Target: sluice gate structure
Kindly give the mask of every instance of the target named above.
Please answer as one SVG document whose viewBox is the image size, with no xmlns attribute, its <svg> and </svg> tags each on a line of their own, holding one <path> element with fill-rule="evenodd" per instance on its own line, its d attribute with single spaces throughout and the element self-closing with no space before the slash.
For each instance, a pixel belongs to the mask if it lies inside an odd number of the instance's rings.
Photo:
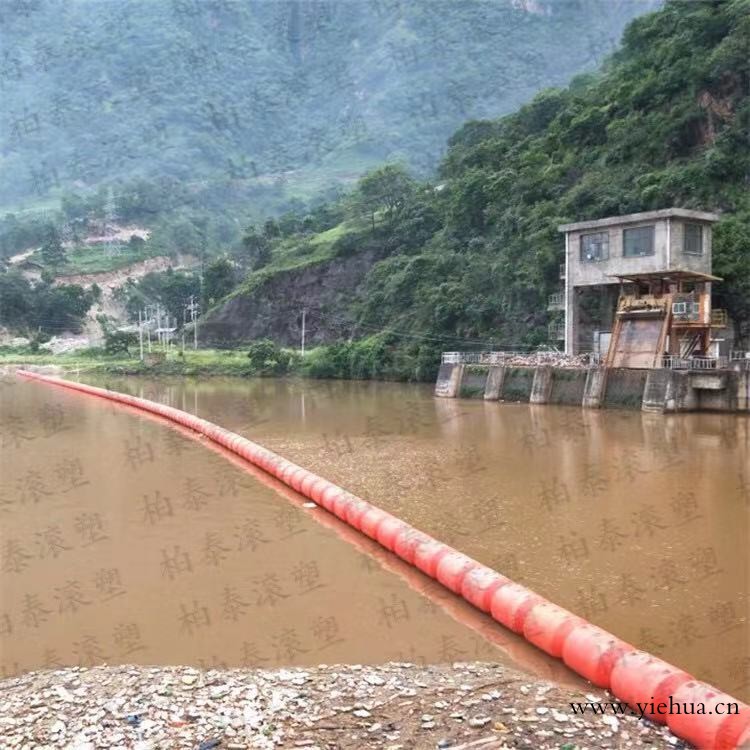
<svg viewBox="0 0 750 750">
<path fill-rule="evenodd" d="M 554 351 L 562 341 L 565 352 L 531 354 L 514 352 L 444 352 L 434 394 L 440 397 L 576 405 L 587 408 L 618 407 L 657 412 L 707 411 L 750 412 L 750 353 L 732 349 L 730 321 L 724 310 L 712 308 L 712 288 L 721 278 L 712 275 L 712 224 L 720 218 L 716 214 L 679 208 L 671 208 L 558 226 L 565 236 L 565 261 L 559 271 L 564 287 L 548 297 L 550 343 Z"/>
</svg>

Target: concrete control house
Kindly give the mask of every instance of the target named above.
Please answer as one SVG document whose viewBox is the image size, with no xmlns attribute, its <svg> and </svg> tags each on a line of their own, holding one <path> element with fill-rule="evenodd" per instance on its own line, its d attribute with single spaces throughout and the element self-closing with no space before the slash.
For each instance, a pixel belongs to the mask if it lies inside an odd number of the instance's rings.
<svg viewBox="0 0 750 750">
<path fill-rule="evenodd" d="M 548 310 L 564 312 L 564 321 L 553 321 L 549 330 L 558 332 L 554 338 L 564 338 L 566 353 L 572 355 L 593 349 L 608 367 L 643 368 L 662 367 L 665 357 L 683 361 L 713 356 L 718 350 L 718 344 L 711 332 L 726 325 L 724 313 L 711 308 L 711 284 L 722 280 L 711 274 L 712 224 L 720 218 L 716 214 L 678 208 L 665 209 L 561 225 L 557 229 L 565 234 L 565 265 L 560 269 L 565 288 L 549 298 Z M 581 324 L 582 304 L 594 287 L 609 314 L 609 320 L 600 320 L 606 330 L 586 331 Z"/>
</svg>

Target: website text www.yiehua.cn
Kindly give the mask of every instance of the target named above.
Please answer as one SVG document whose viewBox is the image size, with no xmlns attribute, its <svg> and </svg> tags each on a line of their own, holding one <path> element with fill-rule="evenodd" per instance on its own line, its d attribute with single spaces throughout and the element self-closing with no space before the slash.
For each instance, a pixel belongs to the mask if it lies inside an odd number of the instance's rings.
<svg viewBox="0 0 750 750">
<path fill-rule="evenodd" d="M 649 718 L 655 715 L 728 715 L 739 715 L 739 704 L 735 702 L 719 702 L 707 709 L 703 702 L 675 702 L 669 695 L 669 702 L 663 701 L 657 702 L 653 699 L 647 702 L 637 702 L 632 705 L 621 702 L 571 702 L 570 706 L 574 714 L 585 714 L 589 713 L 603 715 L 607 714 L 636 716 L 640 719 Z"/>
</svg>

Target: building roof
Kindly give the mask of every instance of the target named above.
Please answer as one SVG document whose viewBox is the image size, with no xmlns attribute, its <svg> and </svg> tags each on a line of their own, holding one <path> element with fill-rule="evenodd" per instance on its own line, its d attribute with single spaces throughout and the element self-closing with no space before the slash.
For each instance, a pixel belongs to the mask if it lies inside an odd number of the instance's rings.
<svg viewBox="0 0 750 750">
<path fill-rule="evenodd" d="M 556 228 L 561 232 L 567 232 L 585 229 L 592 229 L 669 218 L 683 218 L 697 221 L 712 222 L 718 221 L 720 216 L 715 213 L 679 208 L 669 208 L 658 210 L 624 215 L 560 225 Z"/>
<path fill-rule="evenodd" d="M 722 281 L 722 278 L 710 274 L 689 270 L 673 269 L 669 270 L 648 272 L 635 272 L 631 274 L 610 274 L 609 276 L 623 281 L 656 280 L 654 279 L 675 280 L 717 281 Z"/>
</svg>

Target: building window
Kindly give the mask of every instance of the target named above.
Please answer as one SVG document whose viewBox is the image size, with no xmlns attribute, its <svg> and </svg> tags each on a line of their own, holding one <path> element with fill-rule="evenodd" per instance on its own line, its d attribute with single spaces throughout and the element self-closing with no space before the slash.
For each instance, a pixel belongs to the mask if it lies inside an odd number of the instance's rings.
<svg viewBox="0 0 750 750">
<path fill-rule="evenodd" d="M 609 255 L 609 234 L 607 232 L 580 235 L 580 258 L 582 262 L 594 262 L 608 259 Z"/>
<path fill-rule="evenodd" d="M 689 223 L 684 225 L 684 253 L 694 255 L 702 255 L 703 251 L 702 242 L 702 225 Z"/>
<path fill-rule="evenodd" d="M 626 257 L 636 257 L 650 255 L 654 255 L 654 225 L 623 230 L 623 255 Z"/>
</svg>

